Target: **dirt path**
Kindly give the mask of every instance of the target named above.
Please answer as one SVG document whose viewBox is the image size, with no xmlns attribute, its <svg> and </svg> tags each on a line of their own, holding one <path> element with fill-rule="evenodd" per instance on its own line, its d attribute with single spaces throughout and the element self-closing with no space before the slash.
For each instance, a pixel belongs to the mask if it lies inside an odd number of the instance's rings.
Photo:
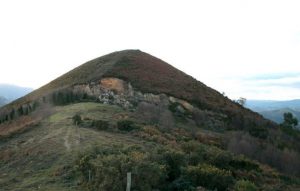
<svg viewBox="0 0 300 191">
<path fill-rule="evenodd" d="M 70 140 L 71 128 L 72 127 L 67 127 L 67 132 L 64 138 L 64 146 L 65 146 L 67 151 L 70 151 L 71 147 L 70 141 L 68 140 Z"/>
<path fill-rule="evenodd" d="M 73 148 L 75 148 L 79 146 L 80 144 L 80 142 L 82 138 L 80 132 L 79 127 L 69 126 L 68 128 L 67 126 L 66 135 L 64 137 L 64 146 L 66 147 L 67 151 L 69 151 Z"/>
</svg>

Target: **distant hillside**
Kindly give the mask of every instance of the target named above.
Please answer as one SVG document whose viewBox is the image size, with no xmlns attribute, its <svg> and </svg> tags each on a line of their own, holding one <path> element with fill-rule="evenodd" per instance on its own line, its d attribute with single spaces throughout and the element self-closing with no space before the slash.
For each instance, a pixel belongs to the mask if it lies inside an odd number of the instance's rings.
<svg viewBox="0 0 300 191">
<path fill-rule="evenodd" d="M 298 98 L 298 100 L 278 101 L 257 100 L 251 100 L 247 101 L 246 106 L 254 111 L 258 112 L 266 118 L 271 120 L 279 124 L 283 122 L 283 114 L 289 112 L 293 114 L 298 120 L 300 123 L 300 101 Z"/>
<path fill-rule="evenodd" d="M 218 92 L 156 57 L 138 50 L 125 50 L 112 53 L 90 61 L 76 68 L 38 89 L 0 108 L 0 190 L 76 190 L 81 191 L 90 190 L 113 191 L 126 190 L 127 176 L 131 176 L 131 190 L 156 191 L 241 190 L 296 190 L 300 188 L 300 132 L 293 129 L 285 129 L 260 115 L 232 101 Z"/>
<path fill-rule="evenodd" d="M 261 111 L 276 110 L 280 109 L 289 108 L 296 111 L 300 111 L 300 99 L 295 99 L 297 100 L 280 101 L 262 100 L 248 100 L 246 103 L 246 107 L 258 112 Z"/>
<path fill-rule="evenodd" d="M 283 121 L 283 114 L 288 112 L 292 113 L 294 117 L 296 117 L 300 122 L 300 111 L 296 111 L 289 108 L 282 108 L 284 109 L 272 110 L 258 112 L 260 113 L 266 118 L 276 122 L 277 123 L 282 123 Z"/>
<path fill-rule="evenodd" d="M 32 88 L 22 87 L 14 85 L 4 84 L 0 84 L 0 96 L 2 99 L 0 98 L 0 107 L 2 102 L 2 105 L 6 104 L 25 95 L 29 93 L 34 90 Z"/>
<path fill-rule="evenodd" d="M 1 96 L 0 97 L 0 107 L 8 103 L 8 101 L 5 97 Z"/>
</svg>

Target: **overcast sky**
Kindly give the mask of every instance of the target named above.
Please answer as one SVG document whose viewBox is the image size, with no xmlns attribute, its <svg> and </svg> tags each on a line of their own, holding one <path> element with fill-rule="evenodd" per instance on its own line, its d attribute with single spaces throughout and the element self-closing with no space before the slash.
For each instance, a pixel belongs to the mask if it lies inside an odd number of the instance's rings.
<svg viewBox="0 0 300 191">
<path fill-rule="evenodd" d="M 44 1 L 38 0 L 0 1 L 0 60 L 1 68 L 0 83 L 7 83 L 36 88 L 45 84 L 75 67 L 87 61 L 111 52 L 124 49 L 139 49 L 162 59 L 199 80 L 234 99 L 241 97 L 249 99 L 272 99 L 283 100 L 300 98 L 300 1 L 274 0 L 225 1 L 175 0 L 140 0 L 98 1 L 54 0 Z"/>
</svg>

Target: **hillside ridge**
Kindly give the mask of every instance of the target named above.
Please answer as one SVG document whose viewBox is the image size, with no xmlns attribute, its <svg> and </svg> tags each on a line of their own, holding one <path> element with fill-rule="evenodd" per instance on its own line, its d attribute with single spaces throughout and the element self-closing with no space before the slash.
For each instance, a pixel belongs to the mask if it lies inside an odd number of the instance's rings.
<svg viewBox="0 0 300 191">
<path fill-rule="evenodd" d="M 132 172 L 132 190 L 159 190 L 163 191 L 184 190 L 238 190 L 245 188 L 252 190 L 294 190 L 300 187 L 300 145 L 299 141 L 300 133 L 293 129 L 285 129 L 236 103 L 209 87 L 163 61 L 139 50 L 126 50 L 108 54 L 90 61 L 61 76 L 39 89 L 7 105 L 0 109 L 0 188 L 7 190 L 34 190 L 38 189 L 49 190 L 125 190 L 127 172 Z"/>
<path fill-rule="evenodd" d="M 115 77 L 131 83 L 134 88 L 145 93 L 151 93 L 158 94 L 162 93 L 188 101 L 201 109 L 205 109 L 226 114 L 230 124 L 234 118 L 238 118 L 231 127 L 237 128 L 245 123 L 253 123 L 275 128 L 276 124 L 268 120 L 264 119 L 261 115 L 244 108 L 221 94 L 215 90 L 198 81 L 192 77 L 175 68 L 169 64 L 151 55 L 138 50 L 124 50 L 122 51 L 114 52 L 92 60 L 82 65 L 59 77 L 46 85 L 24 97 L 3 108 L 8 110 L 12 106 L 16 108 L 23 104 L 28 103 L 49 95 L 54 92 L 63 89 L 69 88 L 79 84 L 85 84 L 98 81 L 105 77 Z"/>
</svg>

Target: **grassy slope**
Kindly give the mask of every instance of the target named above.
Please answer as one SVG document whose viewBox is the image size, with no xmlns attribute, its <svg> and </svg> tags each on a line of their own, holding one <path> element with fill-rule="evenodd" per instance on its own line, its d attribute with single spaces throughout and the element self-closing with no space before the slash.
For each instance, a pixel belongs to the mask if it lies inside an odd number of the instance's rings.
<svg viewBox="0 0 300 191">
<path fill-rule="evenodd" d="M 140 144 L 142 141 L 127 135 L 120 135 L 115 133 L 101 132 L 90 129 L 75 127 L 72 123 L 72 116 L 76 113 L 80 113 L 84 112 L 81 116 L 93 119 L 98 119 L 115 120 L 120 116 L 122 117 L 131 115 L 122 110 L 121 108 L 93 103 L 83 103 L 62 107 L 56 107 L 57 113 L 48 118 L 41 121 L 39 125 L 33 128 L 33 129 L 5 142 L 0 142 L 0 188 L 6 190 L 34 190 L 38 188 L 45 190 L 68 190 L 70 182 L 64 180 L 63 170 L 73 163 L 79 151 L 88 149 L 93 146 L 106 145 L 110 145 L 114 143 L 131 144 Z M 70 183 L 74 186 L 72 182 Z"/>
<path fill-rule="evenodd" d="M 110 121 L 111 124 L 116 124 L 117 121 L 123 119 L 131 119 L 141 126 L 146 125 L 134 118 L 134 113 L 124 111 L 120 107 L 95 103 L 80 103 L 71 105 L 53 108 L 57 111 L 53 115 L 43 120 L 36 126 L 24 133 L 17 135 L 12 139 L 0 142 L 0 188 L 7 190 L 81 190 L 82 188 L 77 185 L 78 181 L 72 172 L 74 162 L 78 157 L 78 153 L 85 152 L 94 147 L 107 147 L 114 148 L 113 144 L 130 145 L 136 145 L 147 148 L 149 144 L 165 146 L 178 150 L 180 146 L 179 142 L 186 139 L 190 136 L 188 132 L 185 132 L 184 128 L 193 128 L 193 124 L 189 124 L 191 127 L 183 127 L 180 121 L 176 122 L 175 126 L 178 127 L 170 132 L 160 133 L 151 127 L 147 127 L 141 132 L 126 134 L 118 132 L 102 131 L 74 126 L 72 122 L 72 116 L 79 113 L 83 119 L 98 119 Z M 252 179 L 265 188 L 272 189 L 274 185 L 277 188 L 287 188 L 284 182 L 278 178 L 277 172 L 261 165 L 262 172 L 248 172 L 239 170 L 235 173 L 240 173 L 239 178 L 248 178 Z M 213 158 L 221 156 L 219 150 Z M 216 152 L 212 147 L 208 146 L 209 150 Z M 202 133 L 209 133 L 199 129 Z"/>
</svg>

